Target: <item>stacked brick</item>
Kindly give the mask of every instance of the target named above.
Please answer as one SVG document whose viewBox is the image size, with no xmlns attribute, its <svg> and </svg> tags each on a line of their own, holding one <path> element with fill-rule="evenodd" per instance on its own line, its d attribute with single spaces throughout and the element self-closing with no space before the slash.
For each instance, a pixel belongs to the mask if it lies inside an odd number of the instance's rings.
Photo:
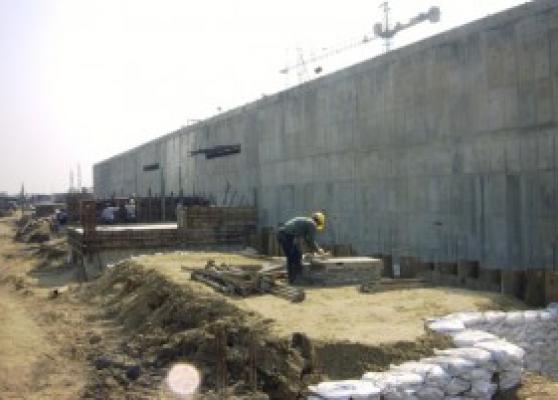
<svg viewBox="0 0 558 400">
<path fill-rule="evenodd" d="M 182 240 L 188 243 L 201 244 L 239 244 L 246 243 L 251 235 L 255 234 L 257 227 L 257 209 L 250 207 L 211 207 L 196 206 L 186 207 L 178 206 L 177 211 L 178 233 Z"/>
</svg>

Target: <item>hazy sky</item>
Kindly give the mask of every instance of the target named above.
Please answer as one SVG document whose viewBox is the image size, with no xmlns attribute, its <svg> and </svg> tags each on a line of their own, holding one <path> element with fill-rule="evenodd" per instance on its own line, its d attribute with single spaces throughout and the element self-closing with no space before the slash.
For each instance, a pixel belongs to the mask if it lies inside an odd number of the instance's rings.
<svg viewBox="0 0 558 400">
<path fill-rule="evenodd" d="M 92 181 L 92 164 L 185 125 L 189 119 L 201 119 L 261 97 L 281 90 L 298 82 L 297 69 L 285 76 L 278 70 L 296 62 L 300 54 L 307 59 L 328 49 L 358 40 L 372 31 L 373 24 L 383 19 L 379 0 L 316 1 L 312 0 L 160 1 L 120 0 L 0 0 L 0 191 L 18 192 L 23 181 L 28 192 L 47 192 L 68 190 L 70 170 L 81 164 L 83 184 L 89 186 Z M 391 0 L 391 21 L 404 21 L 436 4 L 441 8 L 441 21 L 437 24 L 426 23 L 402 33 L 394 39 L 394 48 L 525 2 L 521 0 L 478 0 L 466 1 L 444 0 Z M 320 61 L 324 73 L 382 53 L 382 42 L 376 41 L 339 56 Z M 308 65 L 309 73 L 317 65 Z"/>
</svg>

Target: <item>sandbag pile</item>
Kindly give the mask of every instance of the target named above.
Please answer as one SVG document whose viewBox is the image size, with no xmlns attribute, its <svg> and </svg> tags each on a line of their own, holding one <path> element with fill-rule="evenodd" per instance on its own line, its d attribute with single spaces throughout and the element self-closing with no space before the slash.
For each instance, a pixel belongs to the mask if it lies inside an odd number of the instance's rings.
<svg viewBox="0 0 558 400">
<path fill-rule="evenodd" d="M 493 335 L 521 347 L 525 352 L 524 366 L 526 370 L 545 375 L 555 379 L 558 378 L 558 304 L 551 304 L 547 309 L 510 312 L 506 313 L 493 311 L 481 313 L 458 313 L 447 316 L 440 320 L 429 322 L 429 328 L 439 332 L 441 328 L 446 334 L 451 334 L 457 347 L 465 344 L 463 335 L 457 332 L 467 330 L 465 337 L 472 335 L 480 341 L 484 335 Z"/>
<path fill-rule="evenodd" d="M 368 372 L 359 380 L 325 382 L 309 387 L 310 394 L 306 400 L 381 400 L 489 400 L 498 392 L 508 390 L 520 385 L 523 368 L 551 375 L 558 371 L 558 304 L 552 304 L 546 310 L 514 312 L 455 313 L 439 319 L 427 321 L 425 328 L 429 331 L 451 336 L 456 348 L 435 351 L 435 356 L 391 366 L 387 372 Z"/>
</svg>

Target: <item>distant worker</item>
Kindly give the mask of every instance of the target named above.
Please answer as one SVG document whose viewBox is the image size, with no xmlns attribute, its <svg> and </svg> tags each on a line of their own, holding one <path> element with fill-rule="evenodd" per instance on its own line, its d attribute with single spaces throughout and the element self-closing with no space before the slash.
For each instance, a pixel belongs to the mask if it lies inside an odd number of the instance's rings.
<svg viewBox="0 0 558 400">
<path fill-rule="evenodd" d="M 316 233 L 322 231 L 325 227 L 325 215 L 321 212 L 314 212 L 311 218 L 305 217 L 296 217 L 279 226 L 277 236 L 278 241 L 281 245 L 287 260 L 287 270 L 289 283 L 294 283 L 297 278 L 302 274 L 302 252 L 295 240 L 302 239 L 312 252 L 319 254 L 325 254 L 324 250 L 317 244 L 315 239 Z"/>
</svg>

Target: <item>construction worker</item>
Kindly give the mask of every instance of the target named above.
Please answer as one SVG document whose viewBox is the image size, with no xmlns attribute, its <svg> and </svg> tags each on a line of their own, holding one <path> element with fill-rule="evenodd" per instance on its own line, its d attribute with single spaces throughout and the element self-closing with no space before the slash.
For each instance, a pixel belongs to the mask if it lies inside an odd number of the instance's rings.
<svg viewBox="0 0 558 400">
<path fill-rule="evenodd" d="M 301 263 L 302 257 L 302 253 L 295 239 L 302 238 L 312 252 L 320 254 L 325 254 L 324 250 L 316 243 L 315 239 L 316 233 L 322 231 L 325 227 L 325 215 L 321 212 L 314 212 L 311 218 L 305 217 L 296 217 L 284 223 L 279 225 L 277 236 L 278 241 L 281 245 L 287 260 L 287 270 L 289 283 L 294 283 L 296 279 L 302 272 L 302 267 Z"/>
</svg>

